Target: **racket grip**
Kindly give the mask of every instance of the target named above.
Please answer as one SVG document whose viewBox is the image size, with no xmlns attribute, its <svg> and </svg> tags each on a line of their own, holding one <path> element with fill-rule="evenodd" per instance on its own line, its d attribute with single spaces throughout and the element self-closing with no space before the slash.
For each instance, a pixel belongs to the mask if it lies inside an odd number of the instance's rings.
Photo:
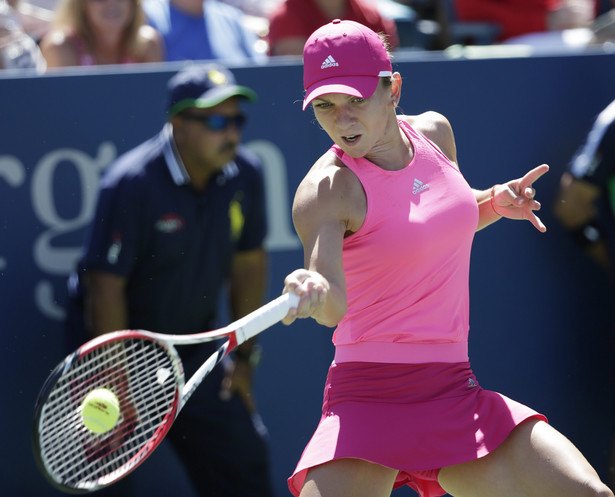
<svg viewBox="0 0 615 497">
<path fill-rule="evenodd" d="M 293 293 L 285 293 L 267 304 L 240 319 L 236 323 L 236 328 L 235 332 L 238 346 L 283 319 L 291 308 L 296 308 L 299 303 L 300 297 Z"/>
</svg>

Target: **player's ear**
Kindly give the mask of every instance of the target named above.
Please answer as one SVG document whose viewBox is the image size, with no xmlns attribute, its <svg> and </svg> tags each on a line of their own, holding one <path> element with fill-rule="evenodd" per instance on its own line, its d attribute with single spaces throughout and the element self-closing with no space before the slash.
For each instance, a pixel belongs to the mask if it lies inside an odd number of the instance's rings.
<svg viewBox="0 0 615 497">
<path fill-rule="evenodd" d="M 402 80 L 401 76 L 399 72 L 395 72 L 391 77 L 392 84 L 391 85 L 391 95 L 392 101 L 395 107 L 399 104 L 401 97 Z"/>
</svg>

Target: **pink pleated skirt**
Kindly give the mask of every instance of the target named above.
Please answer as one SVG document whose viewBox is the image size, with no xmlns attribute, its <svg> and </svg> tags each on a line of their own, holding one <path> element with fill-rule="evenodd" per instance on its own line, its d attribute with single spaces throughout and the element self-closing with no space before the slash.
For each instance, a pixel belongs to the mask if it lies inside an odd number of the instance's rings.
<svg viewBox="0 0 615 497">
<path fill-rule="evenodd" d="M 324 394 L 322 416 L 315 433 L 305 449 L 293 474 L 288 481 L 290 492 L 298 497 L 310 468 L 341 458 L 357 458 L 400 470 L 394 488 L 409 484 L 421 497 L 437 497 L 446 493 L 437 482 L 437 476 L 440 468 L 473 460 L 487 455 L 500 445 L 517 425 L 529 418 L 536 417 L 546 421 L 545 417 L 533 410 L 498 393 L 482 389 L 468 363 L 391 364 L 350 362 L 331 365 L 327 379 Z"/>
</svg>

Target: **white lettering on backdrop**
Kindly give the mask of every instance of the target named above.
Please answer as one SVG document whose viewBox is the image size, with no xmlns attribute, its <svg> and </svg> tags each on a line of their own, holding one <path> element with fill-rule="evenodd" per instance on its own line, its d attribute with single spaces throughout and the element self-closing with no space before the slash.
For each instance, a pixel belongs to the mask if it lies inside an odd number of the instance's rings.
<svg viewBox="0 0 615 497">
<path fill-rule="evenodd" d="M 104 142 L 99 145 L 96 156 L 92 157 L 80 150 L 64 148 L 51 151 L 44 155 L 33 168 L 29 183 L 30 201 L 36 218 L 45 228 L 35 236 L 32 245 L 33 262 L 38 269 L 49 276 L 66 277 L 74 269 L 81 252 L 81 246 L 63 246 L 56 241 L 64 235 L 83 229 L 89 224 L 94 212 L 100 177 L 105 168 L 117 157 L 117 150 L 113 142 Z M 265 244 L 270 251 L 292 250 L 299 247 L 300 243 L 292 228 L 286 166 L 283 154 L 274 143 L 258 139 L 246 144 L 263 161 L 269 231 Z M 76 214 L 66 217 L 57 210 L 55 185 L 60 164 L 71 164 L 75 169 L 79 179 L 80 192 L 76 192 L 75 199 L 81 199 Z M 44 277 L 34 286 L 33 295 L 37 308 L 47 317 L 58 320 L 64 318 L 64 311 L 55 298 L 54 286 L 50 280 Z M 0 157 L 0 178 L 13 188 L 23 187 L 28 180 L 27 169 L 17 157 L 5 155 Z M 0 271 L 6 269 L 12 261 L 0 252 Z"/>
</svg>

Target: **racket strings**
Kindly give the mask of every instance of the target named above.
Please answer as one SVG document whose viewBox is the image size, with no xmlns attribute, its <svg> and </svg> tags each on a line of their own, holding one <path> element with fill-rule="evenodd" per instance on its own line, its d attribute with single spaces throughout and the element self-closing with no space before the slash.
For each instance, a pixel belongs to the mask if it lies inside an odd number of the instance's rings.
<svg viewBox="0 0 615 497">
<path fill-rule="evenodd" d="M 174 418 L 177 401 L 180 366 L 166 348 L 153 341 L 136 338 L 131 338 L 105 344 L 93 350 L 69 365 L 53 387 L 42 410 L 38 426 L 41 458 L 48 473 L 57 482 L 73 488 L 93 489 L 116 480 L 138 465 L 148 452 L 157 446 L 157 438 L 164 436 Z M 115 427 L 107 433 L 93 434 L 83 424 L 81 418 L 81 404 L 86 395 L 95 388 L 109 388 L 119 399 L 120 417 Z"/>
</svg>

